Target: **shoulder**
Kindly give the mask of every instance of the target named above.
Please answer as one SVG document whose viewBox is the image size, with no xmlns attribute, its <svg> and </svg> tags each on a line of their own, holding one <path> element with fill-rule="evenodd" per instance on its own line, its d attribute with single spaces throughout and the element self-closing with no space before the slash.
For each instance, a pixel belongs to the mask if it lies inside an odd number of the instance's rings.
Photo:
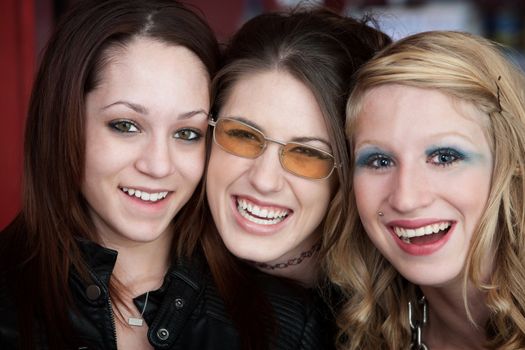
<svg viewBox="0 0 525 350">
<path fill-rule="evenodd" d="M 6 274 L 1 272 L 0 273 L 0 345 L 0 349 L 5 349 L 14 347 L 18 339 L 16 311 L 14 300 L 8 287 L 9 285 Z"/>
<path fill-rule="evenodd" d="M 167 283 L 162 302 L 155 316 L 150 325 L 150 333 L 156 334 L 160 328 L 164 328 L 170 335 L 168 339 L 156 339 L 154 335 L 149 339 L 155 346 L 169 348 L 228 350 L 240 348 L 238 340 L 238 333 L 234 327 L 214 284 L 207 266 L 199 255 L 189 259 L 182 259 L 176 262 L 170 270 Z"/>
<path fill-rule="evenodd" d="M 292 282 L 261 273 L 257 278 L 258 283 L 261 285 L 271 304 L 273 309 L 275 318 L 278 324 L 277 345 L 277 349 L 321 349 L 326 350 L 334 348 L 334 337 L 335 321 L 327 304 L 315 289 L 307 289 L 297 285 Z"/>
</svg>

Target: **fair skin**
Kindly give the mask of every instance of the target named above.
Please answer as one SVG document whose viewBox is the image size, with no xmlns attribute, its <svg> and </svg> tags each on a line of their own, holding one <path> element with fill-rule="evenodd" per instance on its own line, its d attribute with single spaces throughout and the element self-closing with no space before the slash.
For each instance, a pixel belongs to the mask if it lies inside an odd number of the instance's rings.
<svg viewBox="0 0 525 350">
<path fill-rule="evenodd" d="M 226 152 L 214 143 L 212 147 L 207 177 L 207 194 L 214 220 L 226 247 L 239 258 L 262 263 L 273 264 L 285 262 L 310 249 L 319 237 L 318 228 L 326 213 L 331 196 L 331 179 L 314 180 L 302 178 L 288 172 L 281 166 L 279 158 L 279 145 L 270 142 L 262 155 L 254 159 L 243 158 Z M 233 86 L 218 116 L 239 119 L 257 128 L 270 138 L 285 142 L 295 140 L 330 152 L 329 137 L 319 106 L 311 91 L 302 83 L 287 73 L 280 71 L 267 71 L 244 76 Z M 262 271 L 295 279 L 307 285 L 314 283 L 316 275 L 315 259 L 305 259 L 302 263 L 282 269 Z M 261 224 L 252 209 L 238 209 L 239 204 L 248 204 L 261 210 L 285 212 L 286 216 L 271 223 Z"/>
<path fill-rule="evenodd" d="M 159 287 L 168 268 L 170 248 L 174 232 L 170 222 L 192 194 L 203 174 L 205 147 L 204 136 L 207 129 L 207 112 L 209 108 L 208 75 L 203 65 L 195 55 L 184 47 L 172 46 L 145 38 L 136 38 L 124 48 L 115 49 L 109 53 L 111 59 L 101 74 L 101 83 L 86 96 L 86 150 L 85 171 L 82 192 L 90 206 L 91 216 L 102 244 L 119 252 L 114 274 L 124 285 L 129 293 L 126 303 L 131 312 L 121 307 L 125 320 L 141 315 L 132 302 L 132 298 Z M 117 322 L 117 344 L 120 349 L 151 349 L 146 337 L 148 326 L 128 327 Z"/>
<path fill-rule="evenodd" d="M 467 318 L 462 295 L 463 269 L 472 238 L 486 205 L 491 184 L 493 158 L 486 131 L 488 119 L 471 104 L 455 100 L 437 91 L 392 84 L 371 89 L 365 96 L 362 112 L 358 117 L 354 136 L 354 155 L 355 159 L 354 188 L 360 218 L 372 242 L 404 277 L 421 288 L 429 304 L 429 321 L 424 330 L 424 341 L 431 349 L 480 349 L 485 338 L 483 328 L 489 313 L 484 301 L 484 295 L 478 290 L 469 286 L 467 294 L 474 321 L 482 327 L 475 328 Z M 490 275 L 490 262 L 483 273 Z"/>
</svg>

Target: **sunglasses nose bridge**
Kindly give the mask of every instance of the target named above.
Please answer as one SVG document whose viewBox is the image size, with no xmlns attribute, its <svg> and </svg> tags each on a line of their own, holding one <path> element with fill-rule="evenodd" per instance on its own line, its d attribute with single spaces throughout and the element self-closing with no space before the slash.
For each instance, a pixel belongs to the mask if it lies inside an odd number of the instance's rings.
<svg viewBox="0 0 525 350">
<path fill-rule="evenodd" d="M 268 143 L 274 143 L 278 145 L 279 145 L 279 152 L 282 152 L 282 150 L 286 144 L 286 143 L 270 138 L 269 138 L 265 136 L 264 139 L 265 141 L 264 148 L 266 148 Z"/>
<path fill-rule="evenodd" d="M 274 143 L 279 146 L 278 150 L 279 160 L 281 167 L 287 171 L 294 173 L 294 172 L 289 169 L 286 164 L 286 163 L 283 158 L 284 158 L 285 154 L 285 148 L 288 143 L 283 142 L 273 139 L 266 137 L 265 138 L 265 147 L 269 142 Z"/>
<path fill-rule="evenodd" d="M 256 157 L 260 156 L 265 152 L 268 147 L 269 142 L 270 143 L 274 143 L 278 146 L 278 150 L 279 160 L 281 164 L 284 167 L 283 163 L 282 158 L 284 154 L 284 148 L 286 145 L 286 143 L 267 137 L 261 133 L 263 137 L 264 143 L 261 144 L 261 149 L 259 153 Z"/>
</svg>

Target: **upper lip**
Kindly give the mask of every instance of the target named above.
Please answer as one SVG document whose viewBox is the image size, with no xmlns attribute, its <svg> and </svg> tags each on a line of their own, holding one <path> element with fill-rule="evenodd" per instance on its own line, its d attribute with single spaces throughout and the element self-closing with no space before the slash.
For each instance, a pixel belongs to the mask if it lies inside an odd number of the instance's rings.
<svg viewBox="0 0 525 350">
<path fill-rule="evenodd" d="M 409 229 L 416 229 L 421 227 L 430 225 L 445 222 L 451 222 L 452 224 L 453 220 L 445 219 L 437 219 L 431 218 L 433 219 L 411 219 L 393 220 L 385 224 L 389 227 L 399 227 Z"/>
<path fill-rule="evenodd" d="M 259 200 L 247 195 L 234 195 L 234 197 L 237 201 L 238 198 L 244 199 L 253 203 L 258 206 L 263 207 L 269 207 L 282 210 L 293 211 L 291 208 L 280 205 Z"/>
<path fill-rule="evenodd" d="M 135 186 L 121 185 L 118 187 L 123 188 L 132 189 L 141 191 L 142 192 L 152 193 L 167 192 L 172 192 L 171 190 L 165 189 L 154 189 L 145 187 Z"/>
</svg>

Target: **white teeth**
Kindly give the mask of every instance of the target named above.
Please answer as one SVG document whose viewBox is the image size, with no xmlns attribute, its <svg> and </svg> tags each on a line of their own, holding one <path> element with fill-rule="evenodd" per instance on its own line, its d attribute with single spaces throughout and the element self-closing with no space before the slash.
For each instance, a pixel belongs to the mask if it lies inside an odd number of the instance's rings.
<svg viewBox="0 0 525 350">
<path fill-rule="evenodd" d="M 155 202 L 163 199 L 167 197 L 168 191 L 149 193 L 147 192 L 134 189 L 125 187 L 122 187 L 121 190 L 126 193 L 130 196 L 133 196 L 140 199 L 144 201 Z"/>
<path fill-rule="evenodd" d="M 242 216 L 250 221 L 258 224 L 265 225 L 275 224 L 284 220 L 290 211 L 284 209 L 280 210 L 273 208 L 262 208 L 254 204 L 243 199 L 237 198 L 237 209 Z"/>
<path fill-rule="evenodd" d="M 443 222 L 420 227 L 416 229 L 411 229 L 399 227 L 394 227 L 393 229 L 396 234 L 400 238 L 405 242 L 410 243 L 410 238 L 415 237 L 420 237 L 426 235 L 430 235 L 442 231 L 446 230 L 451 227 L 451 222 Z"/>
</svg>

